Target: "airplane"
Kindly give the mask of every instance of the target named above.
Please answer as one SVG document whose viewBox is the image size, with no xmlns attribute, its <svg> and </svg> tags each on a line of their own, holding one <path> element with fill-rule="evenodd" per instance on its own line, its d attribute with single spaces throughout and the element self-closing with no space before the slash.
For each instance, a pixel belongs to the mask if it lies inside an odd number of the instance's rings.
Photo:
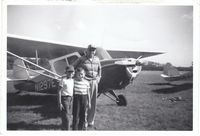
<svg viewBox="0 0 200 136">
<path fill-rule="evenodd" d="M 65 71 L 66 65 L 73 65 L 74 62 L 85 53 L 86 48 L 75 46 L 46 41 L 37 40 L 28 38 L 22 38 L 19 36 L 7 35 L 7 55 L 8 57 L 12 56 L 16 58 L 13 64 L 13 75 L 9 80 L 13 81 L 15 89 L 21 91 L 30 91 L 43 93 L 56 94 L 58 87 L 58 82 L 61 78 Z M 114 91 L 117 90 L 122 90 L 130 84 L 138 75 L 142 69 L 142 64 L 140 61 L 141 58 L 162 54 L 161 52 L 144 52 L 126 51 L 122 51 L 106 50 L 100 47 L 97 47 L 96 52 L 96 56 L 98 56 L 102 67 L 102 77 L 99 83 L 98 97 L 103 94 L 112 100 L 116 102 L 118 106 L 127 106 L 127 101 L 124 95 L 116 95 Z M 44 59 L 48 59 L 47 63 L 43 66 L 41 66 L 45 64 L 38 64 L 38 60 L 42 60 Z M 26 58 L 34 58 L 37 60 L 35 64 Z M 30 68 L 34 66 L 36 69 Z"/>
<path fill-rule="evenodd" d="M 166 63 L 163 68 L 163 74 L 162 72 L 161 77 L 167 81 L 174 81 L 185 80 L 189 80 L 193 78 L 193 73 L 191 72 L 180 73 L 177 68 L 176 68 L 170 63 Z"/>
</svg>

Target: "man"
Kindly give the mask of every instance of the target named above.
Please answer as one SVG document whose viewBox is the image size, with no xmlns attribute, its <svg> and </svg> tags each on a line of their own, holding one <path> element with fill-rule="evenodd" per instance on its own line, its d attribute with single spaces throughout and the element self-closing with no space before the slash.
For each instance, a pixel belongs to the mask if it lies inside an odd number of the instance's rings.
<svg viewBox="0 0 200 136">
<path fill-rule="evenodd" d="M 85 70 L 86 74 L 85 75 L 85 79 L 89 81 L 90 85 L 90 91 L 91 103 L 91 107 L 86 114 L 87 114 L 87 122 L 89 127 L 94 125 L 95 114 L 96 108 L 96 101 L 98 90 L 98 84 L 100 80 L 101 76 L 101 67 L 99 58 L 95 56 L 96 51 L 96 47 L 92 46 L 94 45 L 89 45 L 87 49 L 86 54 L 80 58 L 74 63 L 74 67 L 77 68 L 77 67 L 81 67 Z"/>
</svg>

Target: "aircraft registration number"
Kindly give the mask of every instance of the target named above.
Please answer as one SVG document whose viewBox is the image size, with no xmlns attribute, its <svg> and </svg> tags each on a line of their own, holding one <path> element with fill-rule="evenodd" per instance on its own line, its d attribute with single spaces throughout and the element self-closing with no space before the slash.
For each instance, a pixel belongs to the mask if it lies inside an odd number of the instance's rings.
<svg viewBox="0 0 200 136">
<path fill-rule="evenodd" d="M 39 82 L 35 85 L 35 90 L 39 92 L 42 91 L 54 88 L 56 88 L 56 84 L 55 80 L 51 79 L 46 79 L 48 80 L 43 80 Z"/>
</svg>

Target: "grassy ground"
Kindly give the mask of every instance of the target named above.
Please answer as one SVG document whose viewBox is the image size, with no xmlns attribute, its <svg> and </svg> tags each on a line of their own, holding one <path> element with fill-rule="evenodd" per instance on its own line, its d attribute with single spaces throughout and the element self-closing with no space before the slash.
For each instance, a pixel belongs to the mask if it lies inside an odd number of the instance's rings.
<svg viewBox="0 0 200 136">
<path fill-rule="evenodd" d="M 117 94 L 124 94 L 127 99 L 128 103 L 127 107 L 119 106 L 108 98 L 102 95 L 98 98 L 97 103 L 97 110 L 96 114 L 95 127 L 89 130 L 192 130 L 193 128 L 192 123 L 193 125 L 193 97 L 192 99 L 193 91 L 193 86 L 192 81 L 179 81 L 171 83 L 166 82 L 159 76 L 160 72 L 143 71 L 137 79 L 130 85 L 124 90 L 120 91 L 116 91 Z M 7 106 L 7 130 L 60 130 L 60 125 L 61 121 L 59 115 L 56 103 L 56 97 L 52 95 L 41 94 L 31 93 L 23 93 L 19 95 L 14 94 L 15 90 L 12 88 L 12 84 L 8 83 Z M 177 100 L 174 98 L 180 98 Z"/>
</svg>

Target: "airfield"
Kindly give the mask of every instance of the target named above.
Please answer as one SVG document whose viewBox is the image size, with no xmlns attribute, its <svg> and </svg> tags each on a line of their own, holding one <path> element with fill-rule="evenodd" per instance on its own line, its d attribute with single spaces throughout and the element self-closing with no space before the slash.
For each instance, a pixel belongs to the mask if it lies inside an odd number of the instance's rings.
<svg viewBox="0 0 200 136">
<path fill-rule="evenodd" d="M 117 104 L 102 94 L 97 100 L 97 108 L 95 124 L 94 128 L 88 128 L 93 131 L 112 130 L 123 130 L 134 131 L 139 130 L 143 131 L 148 130 L 189 130 L 193 130 L 193 80 L 183 81 L 178 81 L 169 83 L 160 77 L 161 71 L 142 71 L 137 79 L 125 89 L 120 91 L 118 90 L 115 92 L 118 94 L 124 94 L 127 99 L 128 104 L 126 107 L 122 106 L 117 106 Z M 42 94 L 30 92 L 24 92 L 17 95 L 15 94 L 16 90 L 12 87 L 12 83 L 8 82 L 7 105 L 7 130 L 60 130 L 61 120 L 59 116 L 59 112 L 57 106 L 57 97 L 53 95 Z"/>
</svg>

